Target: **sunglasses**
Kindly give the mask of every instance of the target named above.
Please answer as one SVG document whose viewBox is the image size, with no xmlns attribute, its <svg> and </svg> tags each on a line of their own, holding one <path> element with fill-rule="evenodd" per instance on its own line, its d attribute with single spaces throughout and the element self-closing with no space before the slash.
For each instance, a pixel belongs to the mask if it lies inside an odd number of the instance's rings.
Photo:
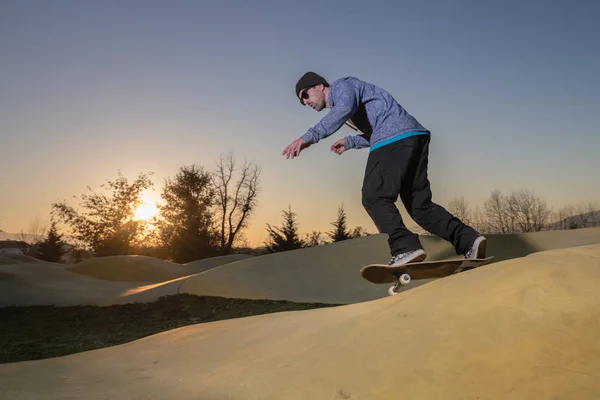
<svg viewBox="0 0 600 400">
<path fill-rule="evenodd" d="M 311 87 L 307 88 L 302 91 L 300 98 L 301 96 L 301 101 L 304 100 L 308 99 L 309 98 L 309 94 L 307 93 L 308 91 Z"/>
</svg>

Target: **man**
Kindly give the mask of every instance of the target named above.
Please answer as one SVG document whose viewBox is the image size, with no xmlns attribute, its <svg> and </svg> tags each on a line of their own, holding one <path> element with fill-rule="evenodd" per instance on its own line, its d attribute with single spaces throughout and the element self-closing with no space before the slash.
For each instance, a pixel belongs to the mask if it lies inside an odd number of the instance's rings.
<svg viewBox="0 0 600 400">
<path fill-rule="evenodd" d="M 415 222 L 428 231 L 452 243 L 457 253 L 469 258 L 485 258 L 487 239 L 439 205 L 432 202 L 432 195 L 427 174 L 429 145 L 431 133 L 412 116 L 386 91 L 376 86 L 353 77 L 347 77 L 336 80 L 331 85 L 321 76 L 313 72 L 307 72 L 297 82 L 295 92 L 301 103 L 319 112 L 326 108 L 332 108 L 315 126 L 285 148 L 282 154 L 287 158 L 299 156 L 302 150 L 339 130 L 344 123 L 350 122 L 362 133 L 340 139 L 331 145 L 331 150 L 339 155 L 348 150 L 370 147 L 362 188 L 362 203 L 379 231 L 388 235 L 388 241 L 392 257 L 388 264 L 392 266 L 425 260 L 426 254 L 416 234 L 407 229 L 395 204 L 398 196 Z"/>
</svg>

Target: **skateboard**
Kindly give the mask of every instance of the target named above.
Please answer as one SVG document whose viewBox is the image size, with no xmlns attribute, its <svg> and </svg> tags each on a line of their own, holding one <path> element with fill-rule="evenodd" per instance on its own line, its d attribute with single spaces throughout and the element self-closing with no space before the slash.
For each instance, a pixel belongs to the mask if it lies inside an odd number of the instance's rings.
<svg viewBox="0 0 600 400">
<path fill-rule="evenodd" d="M 394 285 L 389 288 L 388 295 L 395 295 L 399 293 L 398 289 L 402 286 L 408 285 L 412 279 L 418 280 L 422 279 L 441 278 L 489 264 L 493 261 L 494 256 L 480 259 L 458 259 L 415 262 L 393 267 L 383 264 L 372 264 L 364 266 L 360 271 L 361 276 L 372 283 L 389 283 L 394 282 Z"/>
</svg>

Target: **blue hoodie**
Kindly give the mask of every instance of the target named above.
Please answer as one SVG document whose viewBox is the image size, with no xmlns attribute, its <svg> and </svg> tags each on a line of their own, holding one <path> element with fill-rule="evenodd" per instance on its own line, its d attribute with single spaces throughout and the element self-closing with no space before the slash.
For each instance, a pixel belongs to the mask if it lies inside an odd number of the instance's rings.
<svg viewBox="0 0 600 400">
<path fill-rule="evenodd" d="M 418 134 L 430 134 L 429 130 L 426 129 L 412 116 L 386 91 L 376 86 L 353 77 L 346 77 L 334 81 L 329 88 L 328 102 L 331 108 L 327 114 L 316 125 L 301 136 L 307 144 L 313 144 L 331 135 L 341 128 L 344 123 L 349 120 L 355 125 L 362 134 L 344 137 L 345 150 L 365 148 L 370 146 L 370 151 L 400 139 Z"/>
</svg>

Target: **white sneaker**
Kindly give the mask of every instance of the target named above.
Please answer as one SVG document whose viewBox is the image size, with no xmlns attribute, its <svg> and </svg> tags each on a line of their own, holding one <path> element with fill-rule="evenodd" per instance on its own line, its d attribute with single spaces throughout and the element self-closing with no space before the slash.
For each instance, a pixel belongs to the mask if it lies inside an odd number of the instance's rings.
<svg viewBox="0 0 600 400">
<path fill-rule="evenodd" d="M 417 262 L 425 260 L 426 254 L 423 249 L 415 250 L 395 255 L 388 263 L 389 266 L 397 266 L 405 264 L 411 262 Z"/>
<path fill-rule="evenodd" d="M 477 237 L 473 244 L 471 248 L 465 255 L 465 259 L 481 259 L 486 257 L 487 239 L 482 235 Z"/>
</svg>

